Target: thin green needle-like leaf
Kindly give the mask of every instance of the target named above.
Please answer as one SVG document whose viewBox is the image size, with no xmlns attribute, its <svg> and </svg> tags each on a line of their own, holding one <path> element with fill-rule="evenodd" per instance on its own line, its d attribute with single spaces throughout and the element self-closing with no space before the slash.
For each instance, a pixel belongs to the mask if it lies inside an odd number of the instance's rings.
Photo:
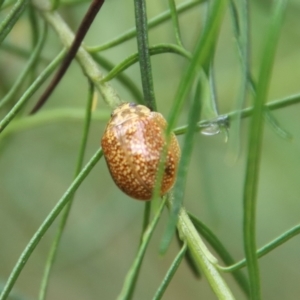
<svg viewBox="0 0 300 300">
<path fill-rule="evenodd" d="M 148 30 L 147 16 L 146 5 L 146 0 L 134 0 L 135 10 L 135 19 L 137 34 L 137 40 L 138 54 L 140 69 L 143 92 L 144 99 L 146 104 L 152 111 L 156 111 L 157 109 L 154 90 L 152 71 L 150 55 L 149 51 Z"/>
<path fill-rule="evenodd" d="M 38 42 L 39 37 L 40 33 L 38 22 L 37 12 L 35 11 L 33 6 L 31 5 L 29 5 L 28 10 L 29 20 L 31 32 L 31 44 L 32 49 L 35 47 Z"/>
<path fill-rule="evenodd" d="M 1 120 L 0 125 L 0 134 L 13 119 L 20 110 L 27 102 L 30 98 L 38 89 L 45 81 L 55 69 L 59 64 L 63 58 L 66 50 L 62 50 L 57 56 L 44 70 L 30 86 L 24 93 L 20 99 L 18 101 L 3 119 Z"/>
<path fill-rule="evenodd" d="M 272 241 L 261 248 L 257 251 L 257 257 L 260 258 L 267 254 L 278 247 L 285 243 L 292 238 L 299 234 L 300 234 L 300 225 L 297 225 L 279 236 Z M 225 272 L 233 272 L 247 265 L 246 259 L 244 259 L 230 266 L 226 267 L 219 267 L 219 269 Z"/>
<path fill-rule="evenodd" d="M 186 180 L 187 176 L 193 147 L 194 137 L 195 130 L 197 125 L 197 121 L 200 116 L 201 102 L 201 85 L 200 80 L 197 86 L 192 105 L 191 105 L 188 118 L 189 122 L 184 141 L 182 153 L 179 165 L 177 174 L 177 178 L 173 190 L 173 194 L 174 198 L 172 208 L 170 211 L 170 216 L 168 224 L 160 246 L 160 252 L 165 253 L 170 243 L 175 232 L 179 211 L 182 205 L 184 197 Z"/>
<path fill-rule="evenodd" d="M 34 50 L 27 63 L 27 64 L 24 69 L 14 83 L 10 90 L 5 96 L 4 98 L 0 100 L 0 109 L 7 103 L 11 100 L 12 100 L 15 95 L 21 86 L 25 79 L 32 70 L 32 68 L 36 63 L 38 59 L 45 42 L 47 34 L 47 26 L 48 25 L 44 24 L 44 29 Z"/>
<path fill-rule="evenodd" d="M 13 7 L 9 13 L 0 25 L 0 45 L 14 26 L 22 14 L 29 2 L 29 0 L 18 0 Z"/>
<path fill-rule="evenodd" d="M 159 208 L 150 224 L 149 225 L 143 235 L 141 244 L 140 245 L 138 252 L 130 269 L 127 274 L 120 294 L 119 295 L 117 299 L 120 300 L 129 300 L 132 298 L 137 278 L 137 275 L 141 266 L 143 258 L 145 254 L 146 250 L 151 238 L 165 205 L 166 199 L 164 199 L 161 203 Z"/>
<path fill-rule="evenodd" d="M 251 299 L 261 299 L 260 288 L 260 282 L 259 269 L 256 252 L 256 202 L 258 187 L 259 170 L 263 133 L 263 114 L 264 106 L 267 96 L 272 70 L 276 47 L 280 29 L 282 24 L 283 14 L 285 10 L 286 1 L 279 0 L 275 3 L 273 12 L 271 15 L 271 24 L 267 35 L 268 37 L 264 51 L 258 80 L 257 93 L 255 100 L 254 107 L 249 136 L 248 157 L 247 156 L 246 174 L 244 188 L 244 193 L 243 197 L 244 201 L 244 249 L 247 262 L 250 286 Z"/>
<path fill-rule="evenodd" d="M 193 224 L 197 230 L 212 247 L 220 257 L 223 261 L 225 263 L 229 265 L 234 263 L 234 260 L 227 249 L 225 247 L 218 238 L 206 225 L 193 215 L 190 213 L 188 214 Z M 245 294 L 249 296 L 250 289 L 249 288 L 249 284 L 246 278 L 242 272 L 237 271 L 232 274 L 235 279 L 241 288 L 245 293 Z"/>
<path fill-rule="evenodd" d="M 232 19 L 233 23 L 233 29 L 240 61 L 241 69 L 241 80 L 240 89 L 236 103 L 235 109 L 239 112 L 236 116 L 231 129 L 231 137 L 229 141 L 229 148 L 228 159 L 235 162 L 238 157 L 240 150 L 240 137 L 241 123 L 241 112 L 246 102 L 246 100 L 249 84 L 249 82 L 251 86 L 251 73 L 249 61 L 250 61 L 250 45 L 249 22 L 249 4 L 247 0 L 237 1 L 237 4 L 235 4 L 234 0 L 230 0 L 229 4 Z"/>
<path fill-rule="evenodd" d="M 284 139 L 289 140 L 289 141 L 293 139 L 293 136 L 281 126 L 277 120 L 274 116 L 270 111 L 271 110 L 266 109 L 264 113 L 264 115 L 268 123 L 277 135 Z"/>
<path fill-rule="evenodd" d="M 38 22 L 38 15 L 36 11 L 32 5 L 29 5 L 28 9 L 29 19 L 31 30 L 31 46 L 33 52 L 34 50 L 34 49 L 38 43 L 39 38 L 40 34 L 40 30 Z M 36 60 L 34 64 L 32 66 L 30 73 L 30 82 L 32 82 L 36 76 L 36 69 L 38 64 L 38 60 Z"/>
<path fill-rule="evenodd" d="M 219 30 L 219 29 L 226 5 L 226 1 L 215 0 L 211 4 L 210 15 L 207 17 L 209 18 L 203 33 L 199 39 L 191 61 L 186 72 L 181 81 L 174 100 L 174 104 L 171 110 L 168 120 L 168 126 L 166 132 L 166 136 L 169 137 L 172 130 L 180 113 L 186 96 L 189 91 L 194 79 L 202 64 L 204 64 L 211 54 L 211 50 L 215 43 Z M 177 190 L 178 195 L 175 197 L 174 210 L 172 210 L 166 232 L 161 244 L 161 252 L 165 252 L 170 242 L 175 229 L 177 218 L 178 211 L 182 202 L 183 196 L 182 192 L 178 187 Z M 182 166 L 182 175 L 185 171 L 185 166 Z M 185 159 L 183 155 L 181 159 Z M 183 178 L 179 180 L 183 182 Z"/>
<path fill-rule="evenodd" d="M 39 297 L 38 299 L 41 300 L 45 299 L 51 270 L 54 263 L 62 236 L 72 205 L 75 194 L 75 192 L 69 200 L 63 212 L 55 237 L 53 241 L 48 255 L 40 288 Z M 91 116 L 92 104 L 94 93 L 94 86 L 90 81 L 89 83 L 90 87 L 89 88 L 88 99 L 86 107 L 85 119 L 82 138 L 76 167 L 75 171 L 74 178 L 76 178 L 80 172 L 82 168 L 87 142 L 90 125 L 91 120 Z"/>
<path fill-rule="evenodd" d="M 186 57 L 187 59 L 191 59 L 191 55 L 189 52 L 182 48 L 176 45 L 172 44 L 158 44 L 160 45 L 150 46 L 149 51 L 150 55 L 155 55 L 163 53 L 173 53 Z M 134 53 L 113 68 L 101 81 L 104 82 L 108 81 L 119 75 L 122 72 L 137 62 L 138 62 L 139 57 L 139 53 Z"/>
<path fill-rule="evenodd" d="M 104 44 L 99 46 L 87 47 L 88 52 L 98 52 L 111 48 L 120 44 L 135 37 L 136 35 L 136 28 L 131 29 L 110 41 Z M 171 15 L 171 14 L 170 10 L 167 10 L 156 17 L 152 19 L 149 20 L 148 25 L 148 29 L 153 28 L 157 26 L 170 19 Z M 182 13 L 192 8 L 197 5 L 201 4 L 202 3 L 207 1 L 205 0 L 195 0 L 193 1 L 187 1 L 177 6 L 177 13 Z"/>
<path fill-rule="evenodd" d="M 168 0 L 172 19 L 174 31 L 175 31 L 175 37 L 178 45 L 183 48 L 183 45 L 180 30 L 179 22 L 178 17 L 178 13 L 176 9 L 175 1 L 173 0 Z"/>
<path fill-rule="evenodd" d="M 8 279 L 3 290 L 0 295 L 0 300 L 4 300 L 8 297 L 10 292 L 29 258 L 40 241 L 51 225 L 62 210 L 68 202 L 74 193 L 79 187 L 83 181 L 88 175 L 93 168 L 102 156 L 102 149 L 99 149 L 89 161 L 75 179 L 62 197 L 48 215 L 43 222 L 36 232 L 30 240 L 26 247 L 19 258 Z"/>
<path fill-rule="evenodd" d="M 178 253 L 169 269 L 166 274 L 161 284 L 157 290 L 153 298 L 153 300 L 160 300 L 172 279 L 178 268 L 186 252 L 187 248 L 186 244 L 184 244 L 181 249 L 179 253 Z"/>
</svg>

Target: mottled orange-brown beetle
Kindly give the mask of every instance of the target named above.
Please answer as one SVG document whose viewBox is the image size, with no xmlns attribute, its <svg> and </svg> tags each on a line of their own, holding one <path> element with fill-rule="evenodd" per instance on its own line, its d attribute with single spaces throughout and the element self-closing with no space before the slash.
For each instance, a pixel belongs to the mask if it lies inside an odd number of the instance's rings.
<svg viewBox="0 0 300 300">
<path fill-rule="evenodd" d="M 145 106 L 132 103 L 124 103 L 117 107 L 112 114 L 101 141 L 101 144 L 106 161 L 112 177 L 119 188 L 128 195 L 136 199 L 143 200 L 149 200 L 151 199 L 161 155 L 163 148 L 166 143 L 165 134 L 167 123 L 163 116 L 160 113 L 151 111 Z M 175 181 L 178 163 L 180 158 L 180 148 L 176 137 L 172 132 L 169 144 L 161 189 L 161 195 L 167 193 L 173 185 Z"/>
</svg>

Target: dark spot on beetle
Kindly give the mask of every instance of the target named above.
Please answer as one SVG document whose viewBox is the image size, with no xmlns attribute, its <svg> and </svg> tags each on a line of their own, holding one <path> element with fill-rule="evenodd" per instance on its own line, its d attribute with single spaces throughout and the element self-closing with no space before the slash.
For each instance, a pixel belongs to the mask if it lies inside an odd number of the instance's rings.
<svg viewBox="0 0 300 300">
<path fill-rule="evenodd" d="M 166 175 L 170 176 L 171 175 L 173 174 L 173 169 L 171 165 L 169 164 L 165 167 L 165 171 L 164 169 Z"/>
</svg>

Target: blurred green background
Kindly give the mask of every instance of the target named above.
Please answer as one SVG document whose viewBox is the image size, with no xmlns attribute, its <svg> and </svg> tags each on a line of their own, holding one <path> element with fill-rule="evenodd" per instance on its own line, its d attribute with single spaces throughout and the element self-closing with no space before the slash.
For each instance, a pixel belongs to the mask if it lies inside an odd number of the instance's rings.
<svg viewBox="0 0 300 300">
<path fill-rule="evenodd" d="M 144 207 L 143 203 L 129 198 L 115 187 L 103 158 L 84 182 L 78 191 L 51 276 L 48 299 L 115 299 L 120 291 L 125 276 L 133 260 L 138 246 Z M 19 256 L 34 233 L 72 181 L 82 133 L 83 120 L 66 120 L 44 125 L 0 138 L 0 281 L 5 282 Z M 248 120 L 242 120 L 241 154 L 236 162 L 228 159 L 231 154 L 224 135 L 209 137 L 197 134 L 188 178 L 184 205 L 211 228 L 228 248 L 236 260 L 243 258 L 242 229 L 242 195 L 244 178 Z M 284 140 L 275 133 L 270 126 L 266 125 L 263 146 L 258 199 L 257 232 L 257 245 L 262 246 L 286 230 L 299 223 L 300 201 L 299 169 L 300 161 L 300 104 L 275 111 L 274 115 L 278 121 L 293 137 L 292 141 Z M 290 0 L 281 34 L 269 94 L 269 101 L 282 98 L 299 92 L 300 64 L 300 2 Z M 300 239 L 296 237 L 258 261 L 260 265 L 263 299 L 299 299 L 300 261 L 299 257 Z M 220 113 L 225 113 L 234 110 L 240 82 L 240 70 L 230 15 L 227 11 L 217 49 L 215 68 Z M 165 257 L 158 254 L 158 247 L 168 218 L 165 212 L 152 239 L 143 264 L 134 299 L 151 299 L 177 252 L 178 246 L 175 240 Z M 88 45 L 97 45 L 107 41 L 134 26 L 134 14 L 133 1 L 114 0 L 106 2 L 84 41 Z M 177 87 L 187 62 L 176 54 L 162 54 L 152 57 L 155 92 L 159 111 L 168 116 Z M 43 110 L 72 107 L 84 109 L 87 97 L 87 81 L 77 63 L 73 62 L 66 75 Z M 56 230 L 57 221 L 44 237 L 24 269 L 16 284 L 16 291 L 29 299 L 36 299 L 46 257 Z M 205 279 L 196 280 L 183 262 L 162 299 L 216 299 Z M 273 1 L 257 1 L 250 4 L 252 70 L 256 78 Z M 200 5 L 182 14 L 180 20 L 184 45 L 187 49 L 192 50 L 204 21 L 205 5 Z M 4 95 L 24 66 L 25 61 L 5 51 L 0 51 L 0 98 Z M 30 50 L 30 31 L 26 12 L 6 40 Z M 135 39 L 101 53 L 115 64 L 137 51 Z M 87 3 L 74 6 L 61 7 L 59 11 L 72 29 L 76 29 L 88 7 Z M 150 45 L 175 41 L 172 25 L 170 21 L 150 31 Z M 98 148 L 106 123 L 93 120 L 86 155 L 86 162 Z M 43 56 L 51 58 L 61 49 L 61 45 L 51 28 Z M 168 8 L 168 1 L 147 1 L 149 19 Z M 133 101 L 127 90 L 116 79 L 111 82 L 124 100 Z M 141 87 L 140 74 L 137 64 L 124 72 Z M 225 276 L 237 299 L 246 299 L 229 274 Z M 32 107 L 42 90 L 41 88 L 27 106 L 25 113 Z M 187 104 L 178 125 L 186 124 Z M 100 97 L 97 110 L 108 109 Z M 0 22 L 8 11 L 0 11 Z"/>
</svg>

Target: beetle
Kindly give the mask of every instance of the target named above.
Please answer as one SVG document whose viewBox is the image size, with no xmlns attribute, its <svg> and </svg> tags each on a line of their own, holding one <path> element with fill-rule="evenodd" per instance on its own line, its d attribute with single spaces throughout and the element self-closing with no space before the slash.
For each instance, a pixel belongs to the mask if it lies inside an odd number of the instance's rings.
<svg viewBox="0 0 300 300">
<path fill-rule="evenodd" d="M 166 144 L 165 130 L 167 126 L 167 122 L 160 113 L 152 111 L 146 106 L 133 103 L 123 103 L 114 110 L 108 123 L 101 141 L 101 144 L 106 162 L 112 177 L 117 186 L 125 193 L 133 198 L 146 201 L 151 199 L 162 152 Z M 161 196 L 167 193 L 174 184 L 178 165 L 180 158 L 180 149 L 178 141 L 174 133 L 171 133 L 170 139 L 167 151 L 166 159 L 160 193 Z"/>
</svg>

